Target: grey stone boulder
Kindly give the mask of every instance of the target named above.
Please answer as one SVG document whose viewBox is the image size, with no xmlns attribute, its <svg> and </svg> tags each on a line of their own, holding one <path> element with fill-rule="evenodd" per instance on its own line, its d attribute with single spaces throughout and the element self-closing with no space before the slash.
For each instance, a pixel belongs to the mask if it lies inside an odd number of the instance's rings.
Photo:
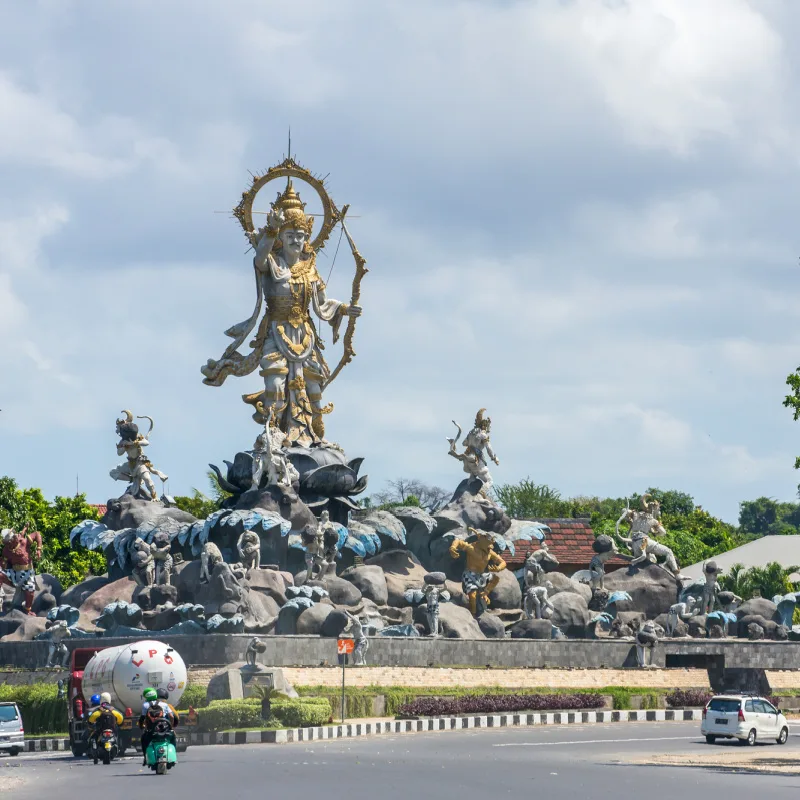
<svg viewBox="0 0 800 800">
<path fill-rule="evenodd" d="M 129 577 L 125 577 L 104 585 L 89 596 L 79 607 L 82 619 L 87 618 L 92 621 L 101 615 L 104 608 L 112 603 L 121 601 L 129 603 L 133 602 L 133 596 L 138 587 L 135 581 Z M 79 625 L 83 627 L 82 621 Z"/>
<path fill-rule="evenodd" d="M 777 605 L 770 600 L 761 597 L 757 597 L 746 601 L 736 609 L 737 621 L 741 622 L 745 617 L 752 616 L 758 616 L 762 617 L 766 620 L 780 621 L 780 615 L 778 614 Z"/>
<path fill-rule="evenodd" d="M 587 605 L 591 599 L 592 595 L 591 589 L 588 585 L 580 583 L 559 572 L 549 572 L 545 578 L 553 584 L 553 588 L 548 590 L 548 594 L 550 598 L 562 592 L 568 592 L 576 594 L 580 596 L 586 601 Z"/>
<path fill-rule="evenodd" d="M 57 605 L 61 602 L 63 591 L 62 585 L 58 578 L 47 573 L 44 573 L 35 575 L 36 593 L 48 593 L 54 597 Z"/>
<path fill-rule="evenodd" d="M 420 507 L 404 507 L 392 508 L 391 513 L 403 523 L 406 531 L 406 547 L 414 553 L 423 564 L 427 564 L 430 554 L 429 547 L 432 535 L 436 535 L 435 531 L 437 524 L 433 517 Z M 385 549 L 396 549 L 393 547 Z"/>
<path fill-rule="evenodd" d="M 499 582 L 489 595 L 491 609 L 513 609 L 520 608 L 522 600 L 522 594 L 520 585 L 518 580 L 512 571 L 505 569 L 498 573 Z"/>
<path fill-rule="evenodd" d="M 485 635 L 476 621 L 467 609 L 448 603 L 440 604 L 440 619 L 442 636 L 448 638 L 471 639 L 486 639 Z M 414 622 L 423 625 L 427 632 L 427 619 L 425 613 L 425 604 L 414 608 Z"/>
<path fill-rule="evenodd" d="M 105 576 L 94 576 L 70 587 L 63 592 L 61 596 L 60 603 L 78 608 L 94 593 L 109 583 L 109 579 Z"/>
<path fill-rule="evenodd" d="M 424 582 L 424 576 L 428 571 L 412 553 L 407 550 L 396 549 L 386 552 L 365 560 L 366 566 L 378 566 L 383 569 L 387 586 L 388 600 L 387 605 L 400 608 L 410 605 L 403 595 L 408 588 L 422 589 Z"/>
<path fill-rule="evenodd" d="M 263 622 L 265 618 L 270 619 L 278 615 L 281 607 L 278 604 L 275 599 L 268 595 L 257 592 L 251 591 L 249 601 L 252 607 L 257 610 L 255 615 L 260 622 Z"/>
<path fill-rule="evenodd" d="M 749 614 L 739 618 L 737 622 L 737 632 L 739 638 L 748 638 L 748 629 L 751 624 L 757 625 L 763 630 L 765 639 L 775 639 L 778 625 L 774 620 L 766 618 L 757 614 Z"/>
<path fill-rule="evenodd" d="M 32 611 L 39 616 L 46 616 L 50 610 L 57 607 L 57 602 L 55 596 L 48 591 L 43 591 L 38 593 L 37 593 L 32 604 Z"/>
<path fill-rule="evenodd" d="M 707 634 L 707 616 L 703 614 L 701 615 L 695 615 L 689 618 L 687 625 L 689 636 L 696 638 L 706 638 Z"/>
<path fill-rule="evenodd" d="M 161 606 L 155 609 L 143 611 L 142 616 L 142 624 L 147 630 L 154 631 L 162 631 L 172 627 L 178 624 L 182 621 L 182 617 L 175 607 Z"/>
<path fill-rule="evenodd" d="M 670 607 L 676 602 L 681 585 L 674 576 L 662 567 L 652 564 L 636 568 L 624 567 L 607 573 L 604 580 L 605 589 L 611 593 L 615 591 L 626 591 L 631 597 L 632 601 L 621 601 L 616 605 L 619 611 L 640 611 L 649 619 L 653 619 L 662 613 L 668 612 Z"/>
<path fill-rule="evenodd" d="M 383 569 L 376 565 L 353 566 L 343 572 L 340 577 L 352 583 L 360 592 L 362 596 L 371 600 L 379 606 L 388 604 L 388 588 L 386 579 Z"/>
<path fill-rule="evenodd" d="M 482 484 L 477 479 L 464 479 L 459 485 L 449 503 L 434 515 L 437 526 L 437 533 L 441 536 L 459 527 L 469 527 L 501 534 L 505 533 L 511 526 L 511 520 L 502 508 L 493 501 L 487 501 L 479 494 Z"/>
<path fill-rule="evenodd" d="M 327 618 L 334 610 L 332 606 L 325 604 L 319 603 L 303 611 L 297 619 L 296 624 L 296 631 L 298 635 L 310 635 L 317 636 L 321 635 L 324 624 Z"/>
<path fill-rule="evenodd" d="M 31 641 L 46 630 L 47 620 L 43 617 L 35 617 L 19 612 L 23 619 L 20 620 L 18 625 L 11 632 L 0 638 L 0 642 Z"/>
<path fill-rule="evenodd" d="M 549 620 L 541 619 L 525 619 L 516 623 L 512 626 L 510 631 L 512 639 L 527 639 L 548 640 L 552 639 L 552 624 Z"/>
<path fill-rule="evenodd" d="M 171 520 L 186 526 L 198 520 L 191 514 L 175 507 L 167 507 L 163 503 L 134 498 L 131 494 L 126 494 L 121 497 L 109 500 L 107 504 L 107 512 L 100 521 L 108 528 L 117 531 L 127 528 L 138 528 L 145 525 L 156 525 Z"/>
<path fill-rule="evenodd" d="M 396 625 L 410 625 L 413 621 L 413 608 L 409 606 L 401 608 L 397 608 L 389 606 L 382 606 L 377 609 L 381 615 L 389 624 Z"/>
<path fill-rule="evenodd" d="M 13 609 L 0 616 L 0 639 L 13 633 L 29 616 L 24 612 L 19 609 Z"/>
<path fill-rule="evenodd" d="M 404 524 L 397 516 L 385 510 L 372 510 L 364 519 L 362 524 L 377 534 L 380 540 L 382 550 L 402 548 L 406 546 L 407 536 Z"/>
<path fill-rule="evenodd" d="M 587 634 L 587 627 L 592 615 L 584 598 L 572 592 L 563 592 L 550 599 L 554 607 L 550 621 L 554 625 L 562 630 L 568 638 L 584 638 Z"/>
<path fill-rule="evenodd" d="M 319 586 L 328 591 L 331 603 L 335 605 L 354 606 L 358 605 L 362 599 L 362 595 L 358 588 L 351 582 L 335 575 L 327 575 L 321 580 L 312 580 L 303 585 L 312 586 Z"/>
<path fill-rule="evenodd" d="M 133 597 L 133 601 L 146 611 L 155 609 L 159 606 L 169 603 L 175 606 L 178 602 L 178 587 L 171 585 L 154 585 L 146 587 L 138 587 L 134 592 Z"/>
<path fill-rule="evenodd" d="M 325 618 L 321 626 L 320 635 L 324 637 L 337 638 L 343 633 L 349 622 L 349 618 L 343 609 L 331 608 L 330 606 L 330 611 Z"/>
<path fill-rule="evenodd" d="M 287 600 L 286 591 L 287 585 L 281 572 L 276 570 L 264 569 L 257 569 L 247 571 L 246 578 L 251 590 L 267 596 L 271 598 L 280 606 L 284 604 Z"/>
<path fill-rule="evenodd" d="M 501 639 L 505 638 L 505 626 L 501 618 L 489 612 L 485 612 L 477 620 L 479 626 L 484 635 L 489 639 Z"/>
<path fill-rule="evenodd" d="M 302 613 L 314 605 L 313 601 L 306 598 L 299 597 L 288 601 L 280 610 L 274 632 L 278 635 L 297 635 L 297 620 Z"/>
</svg>

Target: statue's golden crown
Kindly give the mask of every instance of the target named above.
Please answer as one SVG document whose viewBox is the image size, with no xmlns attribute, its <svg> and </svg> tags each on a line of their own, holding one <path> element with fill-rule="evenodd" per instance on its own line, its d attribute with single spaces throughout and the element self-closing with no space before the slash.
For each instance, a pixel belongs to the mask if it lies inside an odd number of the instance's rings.
<svg viewBox="0 0 800 800">
<path fill-rule="evenodd" d="M 299 194 L 295 191 L 291 179 L 288 179 L 286 188 L 283 193 L 279 193 L 277 198 L 273 205 L 274 209 L 283 211 L 285 220 L 280 229 L 281 231 L 291 228 L 305 231 L 310 236 L 315 218 L 306 215 L 304 211 L 305 203 L 301 201 Z"/>
</svg>

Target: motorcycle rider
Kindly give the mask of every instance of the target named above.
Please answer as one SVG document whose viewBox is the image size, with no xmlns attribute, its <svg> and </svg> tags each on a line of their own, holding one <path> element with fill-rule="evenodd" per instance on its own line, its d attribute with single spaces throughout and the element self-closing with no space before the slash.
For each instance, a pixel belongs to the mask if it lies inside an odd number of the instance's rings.
<svg viewBox="0 0 800 800">
<path fill-rule="evenodd" d="M 110 693 L 105 692 L 98 696 L 94 695 L 91 699 L 92 705 L 95 706 L 95 700 L 99 701 L 96 708 L 92 709 L 87 720 L 92 727 L 90 738 L 90 747 L 94 755 L 94 762 L 97 763 L 98 759 L 97 747 L 99 735 L 105 730 L 112 730 L 115 736 L 118 736 L 118 727 L 123 721 L 123 715 L 112 706 Z"/>
<path fill-rule="evenodd" d="M 172 729 L 169 738 L 174 747 L 178 743 L 174 731 L 179 723 L 179 716 L 176 711 L 168 702 L 168 693 L 163 689 L 155 690 L 149 687 L 143 694 L 144 701 L 140 718 L 138 724 L 142 728 L 141 743 L 143 759 L 143 766 L 147 766 L 147 749 L 151 741 L 156 722 L 161 719 L 167 719 Z"/>
</svg>

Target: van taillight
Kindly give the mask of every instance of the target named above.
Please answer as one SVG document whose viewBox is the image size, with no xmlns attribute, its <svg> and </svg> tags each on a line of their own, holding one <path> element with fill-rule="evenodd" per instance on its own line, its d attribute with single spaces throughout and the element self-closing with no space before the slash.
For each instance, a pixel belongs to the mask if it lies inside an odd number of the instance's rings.
<svg viewBox="0 0 800 800">
<path fill-rule="evenodd" d="M 746 721 L 745 720 L 744 712 L 740 706 L 738 713 L 738 721 L 742 722 Z"/>
<path fill-rule="evenodd" d="M 707 706 L 703 708 L 702 713 L 702 719 L 706 719 L 708 707 Z"/>
</svg>

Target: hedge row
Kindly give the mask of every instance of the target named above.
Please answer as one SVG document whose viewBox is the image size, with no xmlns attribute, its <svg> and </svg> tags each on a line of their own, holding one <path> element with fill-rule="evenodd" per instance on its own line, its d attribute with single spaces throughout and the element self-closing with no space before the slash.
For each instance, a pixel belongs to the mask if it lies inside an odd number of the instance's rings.
<svg viewBox="0 0 800 800">
<path fill-rule="evenodd" d="M 18 685 L 6 684 L 0 684 L 0 702 L 16 702 L 20 709 L 26 735 L 40 735 L 65 732 L 68 728 L 67 707 L 66 699 L 57 697 L 58 690 L 56 686 L 52 684 Z"/>
<path fill-rule="evenodd" d="M 671 708 L 681 708 L 704 707 L 713 696 L 713 694 L 705 690 L 690 689 L 688 690 L 676 690 L 670 693 L 666 697 L 666 703 Z"/>
<path fill-rule="evenodd" d="M 261 701 L 257 698 L 247 698 L 243 700 L 218 700 L 210 702 L 205 708 L 198 709 L 198 730 L 206 732 L 218 732 L 233 729 L 254 729 L 264 727 L 265 723 L 261 715 Z M 271 703 L 271 723 L 277 726 L 293 727 L 307 727 L 323 725 L 329 722 L 332 716 L 331 706 L 326 698 L 298 698 L 275 701 Z"/>
<path fill-rule="evenodd" d="M 640 709 L 659 709 L 659 697 L 663 695 L 663 691 L 643 688 L 609 687 L 587 690 L 573 689 L 554 690 L 545 688 L 517 689 L 505 689 L 494 686 L 464 688 L 460 687 L 383 687 L 374 685 L 366 687 L 346 687 L 346 712 L 349 717 L 359 718 L 373 716 L 373 701 L 376 696 L 383 696 L 385 700 L 385 715 L 389 717 L 396 716 L 402 706 L 421 698 L 440 697 L 471 697 L 487 695 L 563 695 L 584 694 L 612 696 L 614 710 L 627 710 L 631 708 L 633 695 L 642 698 Z M 325 697 L 338 712 L 341 702 L 341 689 L 324 686 L 294 686 L 300 696 L 314 696 Z"/>
<path fill-rule="evenodd" d="M 500 694 L 454 698 L 421 698 L 400 707 L 398 715 L 402 717 L 431 716 L 447 716 L 456 714 L 483 713 L 514 713 L 524 711 L 565 710 L 584 710 L 600 708 L 604 705 L 603 698 L 596 694 L 540 694 L 514 695 Z"/>
</svg>

